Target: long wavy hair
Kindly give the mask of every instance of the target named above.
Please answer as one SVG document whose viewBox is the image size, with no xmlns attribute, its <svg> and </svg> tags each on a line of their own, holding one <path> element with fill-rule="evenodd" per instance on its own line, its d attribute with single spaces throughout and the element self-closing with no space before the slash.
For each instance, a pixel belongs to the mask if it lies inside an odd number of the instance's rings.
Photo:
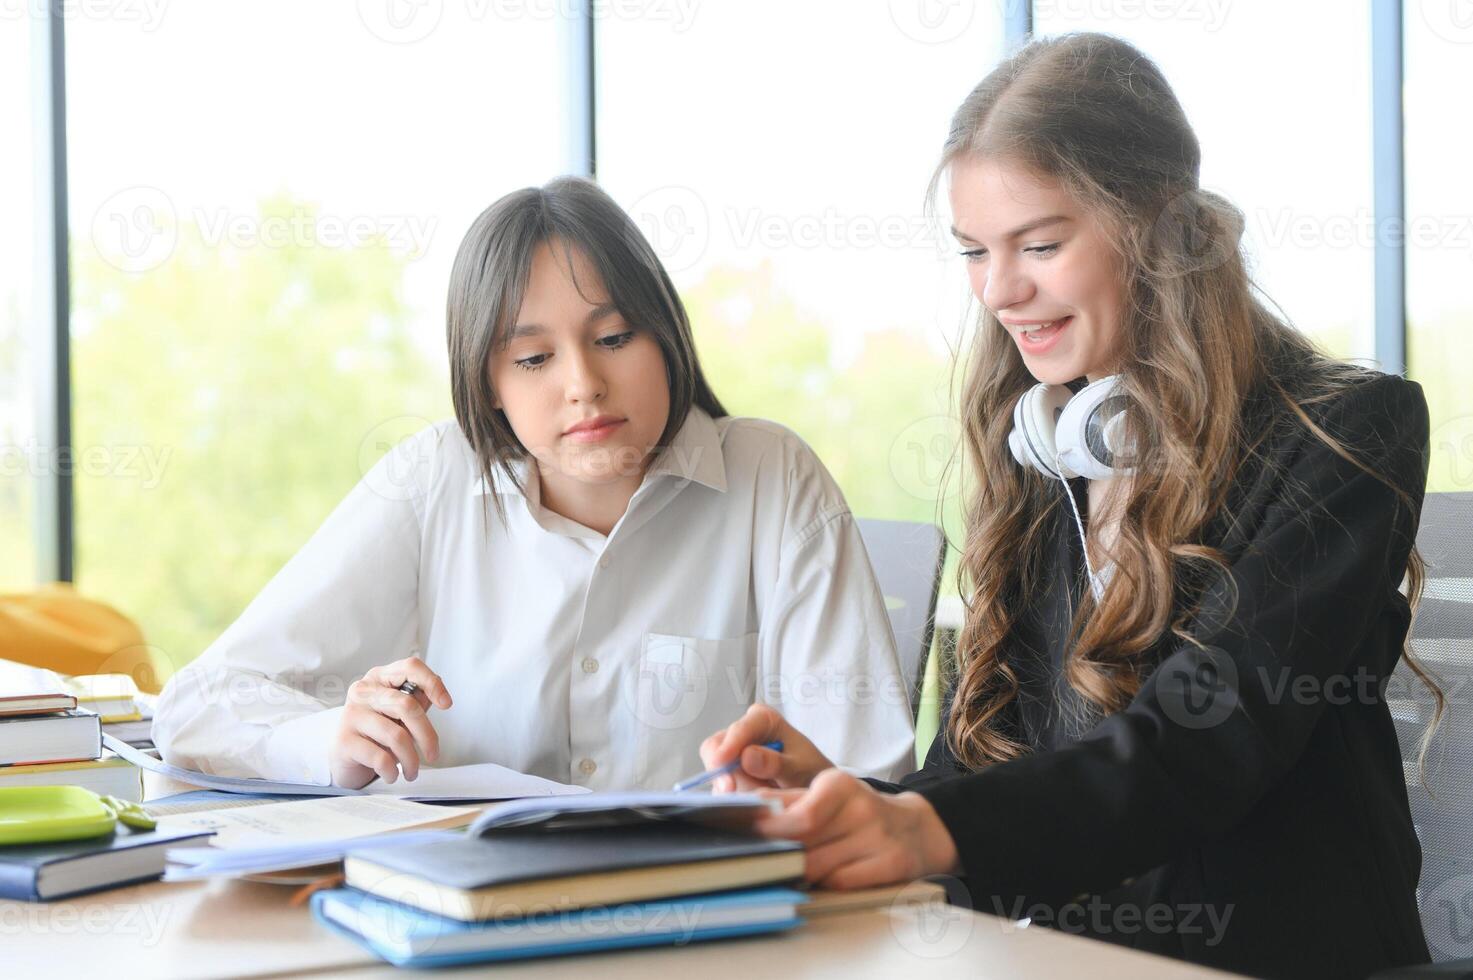
<svg viewBox="0 0 1473 980">
<path fill-rule="evenodd" d="M 959 160 L 1004 160 L 1054 180 L 1106 229 L 1126 284 L 1118 375 L 1133 409 L 1128 418 L 1137 451 L 1110 556 L 1116 568 L 1098 604 L 1086 589 L 1072 623 L 1064 677 L 1073 693 L 1070 720 L 1079 726 L 1124 708 L 1141 687 L 1148 652 L 1167 634 L 1201 647 L 1189 628 L 1193 608 L 1175 609 L 1186 585 L 1228 572 L 1224 552 L 1202 543 L 1207 524 L 1222 507 L 1239 469 L 1261 449 L 1264 435 L 1244 424 L 1244 409 L 1259 400 L 1283 418 L 1305 426 L 1345 459 L 1371 471 L 1312 421 L 1309 409 L 1367 378 L 1367 370 L 1328 358 L 1254 296 L 1240 246 L 1242 212 L 1198 186 L 1200 147 L 1178 101 L 1156 65 L 1128 43 L 1103 34 L 1074 34 L 1030 43 L 991 72 L 965 99 L 955 114 L 930 190 L 932 202 L 946 170 Z M 956 757 L 974 770 L 1030 751 L 1003 714 L 1020 690 L 1017 673 L 1006 657 L 1006 642 L 1023 607 L 1019 597 L 1036 592 L 1062 494 L 1046 477 L 1016 464 L 1007 448 L 1014 402 L 1034 381 L 1006 330 L 984 305 L 965 369 L 961 409 L 969 487 L 960 572 L 966 615 L 958 645 L 959 669 L 946 733 Z M 1433 692 L 1437 708 L 1423 741 L 1423 754 L 1444 708 L 1444 694 L 1407 650 L 1406 663 Z M 1415 609 L 1425 573 L 1414 548 L 1408 566 L 1408 597 Z M 1410 494 L 1378 474 L 1411 507 Z"/>
</svg>

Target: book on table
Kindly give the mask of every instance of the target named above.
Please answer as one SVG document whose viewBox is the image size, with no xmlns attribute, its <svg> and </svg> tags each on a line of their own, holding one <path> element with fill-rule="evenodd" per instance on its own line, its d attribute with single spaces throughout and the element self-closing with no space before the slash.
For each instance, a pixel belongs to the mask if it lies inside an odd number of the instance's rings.
<svg viewBox="0 0 1473 980">
<path fill-rule="evenodd" d="M 120 823 L 112 834 L 99 837 L 48 843 L 25 844 L 0 847 L 0 897 L 30 901 L 45 901 L 159 877 L 165 868 L 165 851 L 186 841 L 208 838 L 209 833 L 197 831 L 141 831 Z"/>
<path fill-rule="evenodd" d="M 109 673 L 73 676 L 62 679 L 67 691 L 76 697 L 78 706 L 95 712 L 104 723 L 139 721 L 143 719 L 138 688 L 129 674 Z"/>
<path fill-rule="evenodd" d="M 26 765 L 93 760 L 102 754 L 101 726 L 97 714 L 85 709 L 73 709 L 48 713 L 0 716 L 0 766 Z"/>
<path fill-rule="evenodd" d="M 151 730 L 153 721 L 151 717 L 145 716 L 135 720 L 114 722 L 102 721 L 102 733 L 128 745 L 133 748 L 150 751 L 155 749 Z"/>
<path fill-rule="evenodd" d="M 765 885 L 800 878 L 804 869 L 802 847 L 788 841 L 770 841 L 739 832 L 677 823 L 660 825 L 567 831 L 510 831 L 486 837 L 458 835 L 405 847 L 379 847 L 363 852 L 348 851 L 345 866 L 346 884 L 380 897 L 463 921 L 524 917 L 538 911 L 579 908 Z"/>
<path fill-rule="evenodd" d="M 349 887 L 316 892 L 312 899 L 312 910 L 317 919 L 398 967 L 427 967 L 551 956 L 630 947 L 678 944 L 783 931 L 801 924 L 797 909 L 806 899 L 801 893 L 786 888 L 769 888 L 624 904 L 615 907 L 552 911 L 521 919 L 466 923 L 381 899 Z"/>
<path fill-rule="evenodd" d="M 0 787 L 15 786 L 77 785 L 102 795 L 110 795 L 122 800 L 141 802 L 143 798 L 142 770 L 127 761 L 109 753 L 100 758 L 77 762 L 29 765 L 0 766 Z"/>
<path fill-rule="evenodd" d="M 400 847 L 379 845 L 371 850 L 348 849 L 344 867 L 347 885 L 376 896 L 464 922 L 519 918 L 545 911 L 662 899 L 674 896 L 765 886 L 800 879 L 804 865 L 801 845 L 757 837 L 746 824 L 773 805 L 757 797 L 633 793 L 522 801 L 487 808 L 466 833 Z"/>
</svg>

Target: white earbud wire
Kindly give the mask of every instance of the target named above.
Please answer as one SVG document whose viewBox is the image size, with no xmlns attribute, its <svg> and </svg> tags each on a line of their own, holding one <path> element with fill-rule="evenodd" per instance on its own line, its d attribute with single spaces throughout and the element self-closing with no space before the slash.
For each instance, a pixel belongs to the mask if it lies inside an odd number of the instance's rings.
<svg viewBox="0 0 1473 980">
<path fill-rule="evenodd" d="M 1092 593 L 1097 604 L 1101 602 L 1103 597 L 1104 587 L 1096 574 L 1089 556 L 1085 530 L 1079 510 L 1067 478 L 1063 474 L 1063 467 L 1059 456 L 1056 452 L 1055 459 L 1055 470 L 1064 486 L 1065 492 L 1071 508 L 1075 522 L 1081 538 L 1081 548 L 1083 553 Z"/>
</svg>

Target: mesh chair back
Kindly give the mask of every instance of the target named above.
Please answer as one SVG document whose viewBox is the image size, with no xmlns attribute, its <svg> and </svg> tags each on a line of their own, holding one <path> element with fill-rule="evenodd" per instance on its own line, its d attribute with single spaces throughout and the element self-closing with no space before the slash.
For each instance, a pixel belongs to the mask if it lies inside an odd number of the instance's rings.
<svg viewBox="0 0 1473 980">
<path fill-rule="evenodd" d="M 932 640 L 936 603 L 946 552 L 946 541 L 941 529 L 932 524 L 861 519 L 857 524 L 885 599 L 897 646 L 902 674 L 911 686 L 909 694 L 913 716 L 918 709 L 928 653 Z"/>
</svg>

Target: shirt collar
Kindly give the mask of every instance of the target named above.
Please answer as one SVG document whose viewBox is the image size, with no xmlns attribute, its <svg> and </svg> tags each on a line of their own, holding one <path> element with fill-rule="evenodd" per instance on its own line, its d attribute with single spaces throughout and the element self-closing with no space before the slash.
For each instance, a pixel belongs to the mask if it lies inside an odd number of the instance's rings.
<svg viewBox="0 0 1473 980">
<path fill-rule="evenodd" d="M 646 478 L 669 475 L 682 480 L 693 481 L 719 492 L 726 492 L 728 488 L 720 433 L 712 417 L 697 406 L 692 406 L 685 421 L 669 445 L 652 464 Z"/>
<path fill-rule="evenodd" d="M 714 420 L 701 408 L 692 406 L 685 421 L 667 448 L 656 458 L 646 475 L 646 481 L 658 476 L 670 476 L 683 480 L 696 482 L 719 492 L 726 492 L 728 488 L 720 435 Z M 530 456 L 510 461 L 510 466 L 518 481 L 513 481 L 500 463 L 492 467 L 491 490 L 498 495 L 527 496 L 517 483 L 535 495 L 538 478 Z M 475 481 L 472 496 L 485 495 L 488 491 L 485 478 Z"/>
</svg>

